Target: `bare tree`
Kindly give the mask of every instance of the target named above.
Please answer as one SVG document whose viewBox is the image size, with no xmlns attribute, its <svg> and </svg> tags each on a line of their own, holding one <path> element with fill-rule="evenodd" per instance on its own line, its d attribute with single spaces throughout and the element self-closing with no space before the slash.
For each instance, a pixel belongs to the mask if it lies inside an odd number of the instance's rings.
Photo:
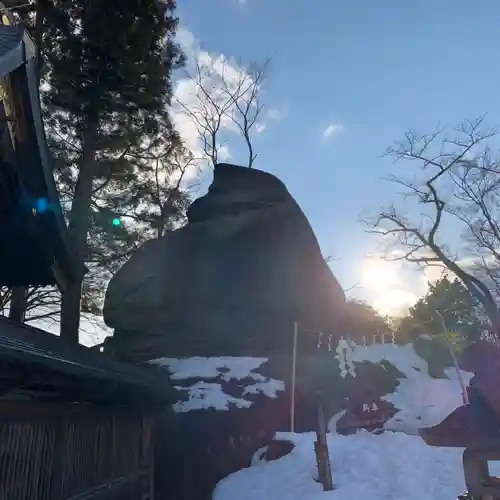
<svg viewBox="0 0 500 500">
<path fill-rule="evenodd" d="M 355 290 L 360 288 L 360 283 L 361 282 L 357 281 L 352 285 L 347 287 L 343 287 L 343 291 L 345 295 Z M 324 255 L 323 253 L 323 257 L 325 262 L 329 267 L 331 263 L 339 260 L 339 258 L 333 255 Z"/>
<path fill-rule="evenodd" d="M 471 264 L 476 276 L 482 277 L 496 297 L 500 297 L 500 175 L 496 172 L 500 166 L 500 158 L 498 153 L 494 154 L 487 147 L 473 164 L 473 168 L 460 168 L 451 172 L 451 178 L 454 184 L 454 191 L 455 203 L 449 207 L 449 212 L 459 219 L 465 226 L 466 230 L 464 235 L 471 253 L 475 256 Z"/>
<path fill-rule="evenodd" d="M 198 178 L 190 176 L 195 168 L 195 155 L 190 151 L 182 147 L 171 153 L 164 155 L 157 155 L 154 160 L 154 191 L 151 195 L 151 202 L 158 210 L 156 223 L 152 223 L 156 230 L 156 236 L 158 240 L 167 231 L 173 230 L 185 221 L 186 210 L 191 200 L 190 194 L 197 189 L 199 182 Z"/>
<path fill-rule="evenodd" d="M 60 304 L 61 296 L 59 290 L 55 287 L 34 287 L 26 289 L 25 295 L 26 299 L 26 309 L 22 311 L 23 321 L 30 322 L 38 320 L 57 316 L 60 312 Z M 0 287 L 0 314 L 5 315 L 12 309 L 12 296 L 15 292 L 17 288 Z"/>
<path fill-rule="evenodd" d="M 263 83 L 267 76 L 269 60 L 262 64 L 238 65 L 229 64 L 226 59 L 220 58 L 215 60 L 205 58 L 201 62 L 198 58 L 194 63 L 194 69 L 186 74 L 192 87 L 192 93 L 176 99 L 176 104 L 185 115 L 194 123 L 198 137 L 201 143 L 202 154 L 212 167 L 223 158 L 223 150 L 226 144 L 225 132 L 232 132 L 238 134 L 243 140 L 248 153 L 246 167 L 252 168 L 257 157 L 252 140 L 253 134 L 261 124 L 258 122 L 264 108 L 260 98 Z"/>
<path fill-rule="evenodd" d="M 430 135 L 419 135 L 409 132 L 401 142 L 386 152 L 398 162 L 402 160 L 415 163 L 420 167 L 410 182 L 391 175 L 390 180 L 404 188 L 402 195 L 406 204 L 419 214 L 410 217 L 392 205 L 381 211 L 377 217 L 364 221 L 369 231 L 383 236 L 387 244 L 386 260 L 404 260 L 422 267 L 433 266 L 443 267 L 457 276 L 482 305 L 495 328 L 500 326 L 500 315 L 489 283 L 476 272 L 478 264 L 485 269 L 493 269 L 492 263 L 500 264 L 499 256 L 500 244 L 498 227 L 499 203 L 499 161 L 491 155 L 487 146 L 487 141 L 497 134 L 497 129 L 486 129 L 483 118 L 472 121 L 466 121 L 448 135 L 442 130 Z M 452 246 L 443 234 L 445 226 L 458 226 L 466 244 Z"/>
</svg>

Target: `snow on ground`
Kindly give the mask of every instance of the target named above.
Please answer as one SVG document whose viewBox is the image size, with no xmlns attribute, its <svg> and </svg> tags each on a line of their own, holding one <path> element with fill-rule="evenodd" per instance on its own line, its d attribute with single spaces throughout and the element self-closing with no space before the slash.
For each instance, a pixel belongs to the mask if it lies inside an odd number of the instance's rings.
<svg viewBox="0 0 500 500">
<path fill-rule="evenodd" d="M 461 449 L 428 447 L 419 437 L 399 433 L 387 432 L 380 435 L 373 435 L 364 430 L 352 436 L 329 435 L 330 457 L 335 490 L 331 492 L 323 492 L 321 485 L 314 480 L 317 474 L 313 444 L 315 437 L 313 433 L 296 435 L 280 433 L 280 437 L 293 441 L 296 445 L 291 454 L 272 462 L 258 461 L 222 480 L 215 489 L 214 500 L 274 500 L 278 499 L 299 500 L 455 500 L 465 489 L 461 464 Z"/>
<path fill-rule="evenodd" d="M 400 410 L 395 416 L 386 423 L 385 427 L 392 430 L 411 431 L 417 428 L 434 426 L 439 423 L 455 409 L 463 404 L 461 390 L 456 370 L 452 367 L 445 370 L 446 379 L 436 379 L 429 376 L 428 364 L 425 360 L 417 355 L 412 344 L 401 345 L 385 344 L 378 344 L 367 346 L 354 346 L 351 359 L 355 362 L 369 361 L 375 363 L 379 363 L 384 360 L 389 362 L 407 378 L 399 378 L 399 384 L 394 393 L 387 395 L 383 399 L 393 404 L 396 409 Z M 465 384 L 468 384 L 473 374 L 461 371 L 462 378 Z"/>
<path fill-rule="evenodd" d="M 285 390 L 284 382 L 263 376 L 255 371 L 268 361 L 268 358 L 245 357 L 193 357 L 184 359 L 170 358 L 160 358 L 149 362 L 165 368 L 170 372 L 170 379 L 177 381 L 184 381 L 186 385 L 175 386 L 178 390 L 187 392 L 188 397 L 187 401 L 179 401 L 174 406 L 174 411 L 183 412 L 213 408 L 217 410 L 229 410 L 231 405 L 241 408 L 248 408 L 253 404 L 253 400 L 244 398 L 245 396 L 260 394 L 273 398 L 278 397 L 279 393 Z M 247 380 L 241 397 L 234 397 L 224 391 L 224 385 L 234 381 L 242 381 Z"/>
<path fill-rule="evenodd" d="M 113 334 L 113 330 L 106 326 L 102 317 L 86 313 L 82 313 L 80 320 L 80 329 L 79 340 L 82 345 L 89 347 L 102 343 L 105 338 Z M 30 321 L 28 317 L 27 325 L 44 330 L 56 335 L 60 335 L 60 314 L 55 314 L 48 317 Z M 49 307 L 40 307 L 31 312 L 31 314 L 42 315 L 53 312 Z"/>
<path fill-rule="evenodd" d="M 113 330 L 106 326 L 102 317 L 88 313 L 82 313 L 80 319 L 80 331 L 79 340 L 81 344 L 87 347 L 91 347 L 104 342 L 106 337 L 113 335 Z M 60 332 L 60 316 L 59 309 L 54 306 L 40 306 L 28 311 L 26 325 L 43 330 L 53 334 L 59 336 Z M 9 310 L 6 306 L 0 313 L 1 315 L 8 317 Z M 35 317 L 39 319 L 30 319 Z"/>
</svg>

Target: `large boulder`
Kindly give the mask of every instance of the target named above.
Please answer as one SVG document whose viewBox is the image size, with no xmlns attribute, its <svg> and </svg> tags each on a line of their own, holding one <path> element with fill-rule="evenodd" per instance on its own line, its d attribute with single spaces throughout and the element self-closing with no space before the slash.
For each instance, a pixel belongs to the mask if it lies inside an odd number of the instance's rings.
<svg viewBox="0 0 500 500">
<path fill-rule="evenodd" d="M 272 349 L 281 350 L 291 340 L 294 322 L 298 322 L 302 330 L 338 335 L 344 299 L 343 291 L 323 258 L 316 238 L 305 216 L 283 183 L 272 175 L 262 171 L 225 164 L 215 166 L 213 182 L 206 195 L 196 200 L 189 208 L 187 225 L 156 240 L 147 241 L 117 273 L 109 283 L 104 309 L 105 323 L 116 330 L 108 348 L 120 357 L 138 361 L 168 356 L 213 355 L 267 355 Z"/>
</svg>

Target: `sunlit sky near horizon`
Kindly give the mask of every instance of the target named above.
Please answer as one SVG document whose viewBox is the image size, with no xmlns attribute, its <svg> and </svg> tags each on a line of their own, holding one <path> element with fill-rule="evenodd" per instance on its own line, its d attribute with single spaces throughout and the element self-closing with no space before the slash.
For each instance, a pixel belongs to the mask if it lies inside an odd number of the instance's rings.
<svg viewBox="0 0 500 500">
<path fill-rule="evenodd" d="M 348 293 L 366 300 L 383 313 L 393 313 L 405 308 L 426 291 L 426 281 L 440 272 L 434 268 L 425 274 L 401 262 L 388 263 L 371 256 L 380 249 L 376 236 L 365 233 L 360 217 L 375 213 L 385 204 L 402 201 L 395 186 L 382 179 L 397 169 L 392 162 L 380 155 L 410 128 L 424 132 L 433 132 L 437 125 L 454 125 L 466 118 L 474 118 L 486 113 L 494 119 L 499 115 L 500 91 L 496 61 L 500 39 L 497 23 L 500 18 L 500 3 L 493 0 L 472 3 L 464 0 L 416 1 L 374 0 L 318 0 L 309 3 L 293 0 L 187 0 L 178 2 L 177 12 L 180 18 L 179 41 L 190 55 L 195 49 L 215 59 L 221 55 L 249 62 L 272 58 L 269 77 L 261 95 L 266 107 L 262 130 L 255 136 L 255 147 L 259 154 L 255 167 L 276 175 L 283 180 L 304 211 L 316 233 L 324 254 L 336 256 L 331 267 L 344 288 L 356 287 Z M 238 164 L 244 162 L 243 149 L 229 141 L 229 161 Z M 177 74 L 178 91 L 183 85 L 182 74 Z"/>
</svg>

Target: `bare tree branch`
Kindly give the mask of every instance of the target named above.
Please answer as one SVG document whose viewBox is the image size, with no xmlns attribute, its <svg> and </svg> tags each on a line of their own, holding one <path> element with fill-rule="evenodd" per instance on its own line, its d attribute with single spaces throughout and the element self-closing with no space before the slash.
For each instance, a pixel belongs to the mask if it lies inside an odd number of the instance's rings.
<svg viewBox="0 0 500 500">
<path fill-rule="evenodd" d="M 500 162 L 487 153 L 487 141 L 498 133 L 496 129 L 484 129 L 484 117 L 473 121 L 469 120 L 453 130 L 451 137 L 444 135 L 444 129 L 430 135 L 417 135 L 409 131 L 403 140 L 387 151 L 396 161 L 417 162 L 419 167 L 417 179 L 406 181 L 392 175 L 389 180 L 404 188 L 403 197 L 408 202 L 414 199 L 423 211 L 418 217 L 407 218 L 392 205 L 379 213 L 377 217 L 364 221 L 368 231 L 382 236 L 388 244 L 386 255 L 387 260 L 403 260 L 420 266 L 439 265 L 455 274 L 466 286 L 474 297 L 482 303 L 493 325 L 500 326 L 498 309 L 490 287 L 471 270 L 460 264 L 460 256 L 449 249 L 440 233 L 449 218 L 462 222 L 467 232 L 468 242 L 472 242 L 478 257 L 492 259 L 500 265 L 500 229 L 497 222 L 500 212 L 494 214 L 492 208 L 499 206 L 498 191 L 500 183 L 497 173 Z"/>
<path fill-rule="evenodd" d="M 253 64 L 246 67 L 240 63 L 234 67 L 226 60 L 222 58 L 202 64 L 198 59 L 193 71 L 187 75 L 194 89 L 194 95 L 185 96 L 185 101 L 177 98 L 176 103 L 182 112 L 191 119 L 195 127 L 204 157 L 213 168 L 221 158 L 221 152 L 226 142 L 222 139 L 226 132 L 236 132 L 243 140 L 248 153 L 246 166 L 252 168 L 257 156 L 255 152 L 252 137 L 263 109 L 260 97 L 263 84 L 267 76 L 269 60 L 260 65 Z"/>
<path fill-rule="evenodd" d="M 56 288 L 48 287 L 44 288 L 38 287 L 28 288 L 26 296 L 27 300 L 26 313 L 26 322 L 30 322 L 49 317 L 56 317 L 60 311 L 60 293 Z M 6 315 L 12 295 L 12 290 L 7 287 L 0 287 L 0 314 Z"/>
</svg>

